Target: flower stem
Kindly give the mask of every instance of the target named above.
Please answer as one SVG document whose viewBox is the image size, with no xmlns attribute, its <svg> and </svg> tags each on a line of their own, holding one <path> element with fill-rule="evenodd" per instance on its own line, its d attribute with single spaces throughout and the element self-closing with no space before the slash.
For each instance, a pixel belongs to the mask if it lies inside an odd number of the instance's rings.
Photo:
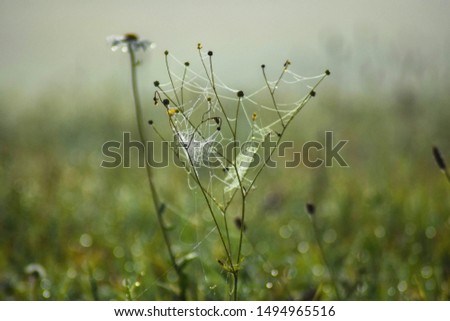
<svg viewBox="0 0 450 321">
<path fill-rule="evenodd" d="M 157 192 L 152 169 L 146 159 L 145 166 L 148 180 L 154 206 L 157 217 L 158 223 L 162 232 L 171 263 L 178 276 L 180 291 L 179 297 L 182 301 L 186 299 L 186 291 L 185 280 L 186 278 L 176 261 L 171 244 L 167 229 L 164 224 L 163 219 L 164 205 L 161 201 Z M 131 76 L 133 95 L 135 106 L 137 125 L 141 143 L 146 147 L 146 142 L 144 134 L 143 123 L 143 115 L 138 91 L 136 69 L 137 63 L 134 50 L 130 44 L 128 47 L 130 57 L 131 71 Z"/>
</svg>

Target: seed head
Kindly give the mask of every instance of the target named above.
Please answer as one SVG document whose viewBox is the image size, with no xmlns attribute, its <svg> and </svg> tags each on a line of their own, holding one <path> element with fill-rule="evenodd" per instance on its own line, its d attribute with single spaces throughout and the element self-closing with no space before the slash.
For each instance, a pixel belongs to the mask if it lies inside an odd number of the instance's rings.
<svg viewBox="0 0 450 321">
<path fill-rule="evenodd" d="M 154 121 L 153 123 L 153 120 L 149 120 L 148 123 L 149 125 L 153 125 Z"/>
<path fill-rule="evenodd" d="M 213 51 L 208 51 L 207 55 L 208 53 L 208 56 L 211 56 L 209 57 L 213 56 Z"/>
<path fill-rule="evenodd" d="M 234 220 L 234 222 L 236 226 L 239 229 L 237 230 L 241 230 L 245 232 L 246 230 L 246 225 L 244 224 L 243 223 L 240 217 L 236 217 Z"/>
<path fill-rule="evenodd" d="M 131 33 L 128 33 L 124 34 L 124 40 L 127 41 L 137 41 L 139 38 L 137 34 Z"/>
<path fill-rule="evenodd" d="M 305 206 L 306 212 L 310 215 L 314 215 L 316 209 L 314 204 L 310 202 L 309 202 L 308 203 L 307 202 Z"/>
<path fill-rule="evenodd" d="M 164 99 L 162 102 L 165 107 L 168 107 L 170 102 L 169 101 L 168 99 Z"/>
<path fill-rule="evenodd" d="M 311 97 L 315 97 L 316 96 L 316 92 L 313 90 L 311 90 L 310 95 Z"/>
<path fill-rule="evenodd" d="M 160 82 L 158 81 L 154 81 L 154 85 L 155 87 L 159 87 L 160 86 Z"/>
<path fill-rule="evenodd" d="M 439 168 L 443 171 L 447 170 L 446 169 L 446 165 L 444 160 L 438 148 L 439 147 L 433 146 L 433 154 L 436 162 Z"/>
<path fill-rule="evenodd" d="M 327 76 L 330 75 L 330 71 L 327 69 L 325 72 L 325 73 Z"/>
<path fill-rule="evenodd" d="M 244 96 L 244 92 L 240 90 L 240 91 L 237 92 L 237 96 L 240 98 L 242 98 Z"/>
<path fill-rule="evenodd" d="M 197 45 L 197 49 L 200 50 L 203 48 L 203 47 L 201 43 L 198 43 Z"/>
<path fill-rule="evenodd" d="M 183 64 L 187 67 L 191 66 L 190 65 L 190 63 L 188 61 Z"/>
</svg>

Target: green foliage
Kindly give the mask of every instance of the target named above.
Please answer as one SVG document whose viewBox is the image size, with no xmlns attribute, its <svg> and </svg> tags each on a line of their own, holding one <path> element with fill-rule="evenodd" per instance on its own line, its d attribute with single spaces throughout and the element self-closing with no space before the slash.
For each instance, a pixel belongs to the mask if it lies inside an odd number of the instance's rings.
<svg viewBox="0 0 450 321">
<path fill-rule="evenodd" d="M 310 218 L 304 210 L 305 202 L 314 201 L 316 226 L 328 262 L 335 272 L 342 299 L 362 300 L 450 300 L 450 260 L 450 189 L 448 183 L 435 164 L 431 150 L 434 144 L 439 145 L 443 157 L 450 162 L 448 97 L 424 97 L 413 105 L 405 106 L 400 102 L 355 96 L 337 99 L 331 90 L 323 89 L 320 100 L 311 103 L 286 135 L 300 146 L 307 140 L 321 140 L 325 130 L 333 130 L 336 138 L 350 140 L 342 154 L 351 167 L 271 169 L 257 182 L 257 190 L 249 197 L 243 251 L 245 266 L 240 277 L 240 299 L 261 300 L 336 298 L 332 281 L 316 241 Z M 106 140 L 120 139 L 121 133 L 132 128 L 133 120 L 129 101 L 121 101 L 112 93 L 89 95 L 81 99 L 58 93 L 48 93 L 38 100 L 0 98 L 1 109 L 9 112 L 0 122 L 0 299 L 63 300 L 148 300 L 175 299 L 177 295 L 177 275 L 171 267 L 157 223 L 143 169 L 105 169 L 100 167 L 102 145 Z M 186 176 L 181 169 L 169 168 L 156 172 L 160 195 L 168 205 L 163 215 L 170 228 L 174 250 L 186 276 L 187 299 L 196 300 L 220 300 L 228 297 L 227 275 L 217 260 L 221 258 L 220 244 L 211 221 L 198 196 L 186 188 Z M 30 272 L 30 264 L 40 264 L 45 274 Z M 237 239 L 239 234 L 236 228 L 231 237 Z"/>
</svg>

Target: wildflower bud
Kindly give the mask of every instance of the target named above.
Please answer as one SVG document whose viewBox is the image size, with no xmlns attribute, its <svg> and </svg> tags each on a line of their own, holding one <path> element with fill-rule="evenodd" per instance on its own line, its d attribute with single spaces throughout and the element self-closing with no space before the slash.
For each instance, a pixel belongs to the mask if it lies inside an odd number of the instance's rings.
<svg viewBox="0 0 450 321">
<path fill-rule="evenodd" d="M 169 53 L 169 51 L 167 50 L 165 50 L 164 54 L 167 56 Z"/>
<path fill-rule="evenodd" d="M 207 97 L 207 101 L 210 102 L 212 101 L 212 98 L 211 97 Z"/>
<path fill-rule="evenodd" d="M 316 92 L 313 90 L 311 90 L 310 95 L 311 97 L 315 97 L 316 96 Z"/>
<path fill-rule="evenodd" d="M 160 83 L 159 81 L 154 81 L 154 85 L 155 87 L 159 87 Z"/>
<path fill-rule="evenodd" d="M 257 115 L 255 111 L 252 115 L 252 121 L 255 121 L 257 117 Z"/>
<path fill-rule="evenodd" d="M 315 213 L 315 205 L 313 203 L 309 202 L 308 203 L 307 202 L 305 206 L 306 212 L 310 215 L 314 215 Z"/>
<path fill-rule="evenodd" d="M 199 50 L 203 48 L 202 44 L 200 43 L 197 44 L 197 49 Z"/>
<path fill-rule="evenodd" d="M 330 71 L 327 69 L 325 72 L 326 75 L 330 75 Z"/>
<path fill-rule="evenodd" d="M 263 69 L 266 67 L 265 64 L 262 64 L 261 67 Z"/>
<path fill-rule="evenodd" d="M 149 125 L 153 125 L 154 121 L 153 123 L 153 120 L 149 120 L 148 123 Z"/>
<path fill-rule="evenodd" d="M 285 69 L 287 67 L 291 64 L 290 60 L 286 60 L 286 61 L 284 64 Z"/>
<path fill-rule="evenodd" d="M 158 105 L 158 98 L 154 97 L 153 99 L 154 103 L 154 105 Z"/>
<path fill-rule="evenodd" d="M 234 221 L 234 222 L 236 226 L 239 230 L 246 231 L 246 225 L 244 224 L 243 223 L 240 217 L 236 217 Z"/>
<path fill-rule="evenodd" d="M 244 92 L 242 91 L 238 91 L 237 94 L 238 97 L 241 98 L 244 96 Z"/>
<path fill-rule="evenodd" d="M 167 111 L 168 115 L 171 117 L 175 115 L 175 114 L 179 112 L 180 111 L 176 108 L 169 108 Z"/>
<path fill-rule="evenodd" d="M 190 63 L 189 62 L 185 62 L 184 65 L 187 67 L 189 67 Z"/>
<path fill-rule="evenodd" d="M 168 107 L 169 103 L 169 100 L 167 99 L 165 99 L 161 102 L 165 105 L 164 106 Z"/>
<path fill-rule="evenodd" d="M 207 55 L 208 53 L 208 57 L 209 55 L 210 57 L 214 54 L 213 53 L 212 51 L 208 51 Z"/>
<path fill-rule="evenodd" d="M 435 145 L 433 148 L 433 154 L 436 162 L 439 168 L 444 171 L 446 170 L 446 165 L 442 156 L 439 150 Z"/>
</svg>

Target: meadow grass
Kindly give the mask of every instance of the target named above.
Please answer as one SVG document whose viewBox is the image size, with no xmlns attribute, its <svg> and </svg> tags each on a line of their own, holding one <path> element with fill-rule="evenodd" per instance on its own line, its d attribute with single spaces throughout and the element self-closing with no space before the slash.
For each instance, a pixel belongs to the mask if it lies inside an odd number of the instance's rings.
<svg viewBox="0 0 450 321">
<path fill-rule="evenodd" d="M 433 160 L 432 145 L 438 145 L 448 164 L 450 153 L 447 127 L 450 116 L 447 96 L 425 96 L 414 105 L 406 105 L 394 99 L 381 101 L 379 97 L 353 95 L 337 99 L 332 88 L 319 91 L 321 99 L 312 102 L 294 123 L 286 138 L 302 144 L 306 140 L 323 140 L 323 131 L 332 130 L 338 139 L 350 140 L 343 153 L 350 167 L 270 169 L 258 180 L 257 192 L 248 197 L 243 250 L 246 266 L 242 273 L 239 298 L 244 300 L 319 299 L 337 299 L 334 286 L 338 287 L 342 299 L 365 300 L 448 300 L 450 296 L 450 218 L 450 186 Z M 134 120 L 128 99 L 112 87 L 110 91 L 88 95 L 82 99 L 60 92 L 47 92 L 34 101 L 9 93 L 0 97 L 1 108 L 9 111 L 0 121 L 1 152 L 0 161 L 0 299 L 104 300 L 115 299 L 156 300 L 177 298 L 177 276 L 168 259 L 153 210 L 152 200 L 141 168 L 100 168 L 102 144 L 107 140 L 120 139 L 122 131 L 130 131 Z M 220 258 L 221 249 L 210 218 L 204 210 L 200 197 L 186 188 L 186 176 L 182 169 L 168 168 L 155 173 L 160 193 L 170 206 L 165 214 L 176 253 L 198 253 L 184 270 L 188 277 L 186 299 L 220 300 L 228 297 L 227 276 L 214 258 Z M 303 207 L 310 201 L 315 203 L 315 229 Z M 315 237 L 320 238 L 323 252 L 336 277 L 331 277 Z M 30 264 L 40 264 L 45 273 L 30 272 Z M 134 138 L 138 139 L 138 131 L 131 130 Z"/>
</svg>

